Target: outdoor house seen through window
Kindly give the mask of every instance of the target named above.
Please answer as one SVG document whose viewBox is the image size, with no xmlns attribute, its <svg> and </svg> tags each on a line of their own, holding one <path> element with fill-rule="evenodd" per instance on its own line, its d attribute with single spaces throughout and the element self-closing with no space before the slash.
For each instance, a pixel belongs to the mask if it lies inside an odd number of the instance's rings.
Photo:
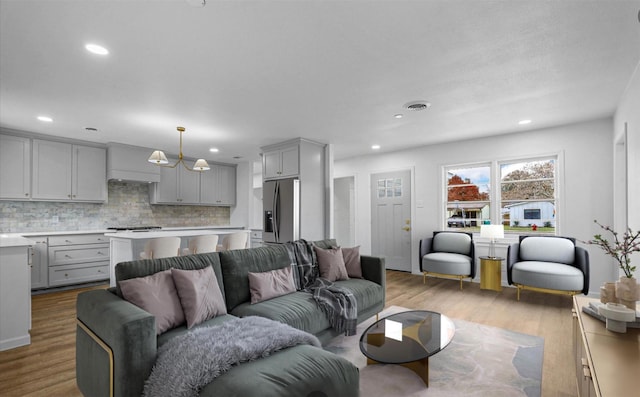
<svg viewBox="0 0 640 397">
<path fill-rule="evenodd" d="M 472 165 L 444 167 L 447 180 L 447 196 L 445 212 L 445 227 L 449 229 L 462 229 L 466 231 L 479 232 L 481 224 L 504 224 L 505 233 L 534 233 L 555 234 L 556 226 L 556 157 L 501 162 L 481 163 Z M 492 176 L 496 176 L 499 180 L 492 180 Z"/>
</svg>

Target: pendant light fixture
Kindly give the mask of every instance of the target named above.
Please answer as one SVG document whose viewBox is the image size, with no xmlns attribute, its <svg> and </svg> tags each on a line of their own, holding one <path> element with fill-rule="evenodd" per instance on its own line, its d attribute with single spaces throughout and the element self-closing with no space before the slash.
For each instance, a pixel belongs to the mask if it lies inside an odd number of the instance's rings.
<svg viewBox="0 0 640 397">
<path fill-rule="evenodd" d="M 182 150 L 182 135 L 184 131 L 185 133 L 185 128 L 178 126 L 177 129 L 180 134 L 180 138 L 179 157 L 177 162 L 169 166 L 169 162 L 164 152 L 160 150 L 156 150 L 152 153 L 148 159 L 148 162 L 161 166 L 165 167 L 174 168 L 181 163 L 187 170 L 199 172 L 203 171 L 210 170 L 210 168 L 206 160 L 202 159 L 198 159 L 194 164 L 192 169 L 184 162 Z"/>
</svg>

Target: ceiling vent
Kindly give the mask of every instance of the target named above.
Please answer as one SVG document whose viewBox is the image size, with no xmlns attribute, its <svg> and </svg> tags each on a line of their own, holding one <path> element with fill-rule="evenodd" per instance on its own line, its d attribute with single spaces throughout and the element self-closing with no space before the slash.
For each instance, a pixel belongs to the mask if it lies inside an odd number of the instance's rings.
<svg viewBox="0 0 640 397">
<path fill-rule="evenodd" d="M 430 103 L 426 101 L 413 101 L 404 105 L 403 107 L 409 110 L 414 111 L 421 111 L 427 109 L 431 107 L 431 103 Z"/>
</svg>

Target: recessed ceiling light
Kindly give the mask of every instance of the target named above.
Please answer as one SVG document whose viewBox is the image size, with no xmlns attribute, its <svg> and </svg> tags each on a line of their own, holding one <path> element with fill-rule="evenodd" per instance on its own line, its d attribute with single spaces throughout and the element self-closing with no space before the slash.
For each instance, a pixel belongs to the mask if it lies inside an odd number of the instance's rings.
<svg viewBox="0 0 640 397">
<path fill-rule="evenodd" d="M 372 144 L 371 149 L 375 150 L 379 150 L 381 148 L 380 145 L 373 145 Z"/>
<path fill-rule="evenodd" d="M 213 147 L 209 149 L 210 152 L 215 153 L 219 152 L 219 149 L 214 147 Z"/>
<path fill-rule="evenodd" d="M 522 120 L 517 123 L 520 125 L 526 125 L 531 123 L 532 121 L 533 120 L 526 119 L 524 120 Z"/>
<path fill-rule="evenodd" d="M 44 122 L 51 122 L 54 120 L 50 117 L 46 116 L 38 116 L 37 119 Z"/>
<path fill-rule="evenodd" d="M 88 51 L 94 54 L 101 55 L 105 55 L 109 54 L 109 52 L 106 48 L 96 44 L 86 44 L 85 47 Z"/>
<path fill-rule="evenodd" d="M 395 114 L 393 117 L 397 119 L 401 119 L 403 116 L 403 114 Z"/>
</svg>

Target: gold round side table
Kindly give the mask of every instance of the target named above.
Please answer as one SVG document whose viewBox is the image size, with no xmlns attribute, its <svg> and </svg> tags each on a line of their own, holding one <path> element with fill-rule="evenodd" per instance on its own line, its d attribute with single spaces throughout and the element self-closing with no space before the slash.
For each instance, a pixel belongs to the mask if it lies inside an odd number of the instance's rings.
<svg viewBox="0 0 640 397">
<path fill-rule="evenodd" d="M 483 289 L 493 290 L 498 292 L 502 291 L 501 278 L 501 264 L 504 258 L 496 257 L 480 257 L 481 267 L 481 277 L 480 288 Z"/>
</svg>

